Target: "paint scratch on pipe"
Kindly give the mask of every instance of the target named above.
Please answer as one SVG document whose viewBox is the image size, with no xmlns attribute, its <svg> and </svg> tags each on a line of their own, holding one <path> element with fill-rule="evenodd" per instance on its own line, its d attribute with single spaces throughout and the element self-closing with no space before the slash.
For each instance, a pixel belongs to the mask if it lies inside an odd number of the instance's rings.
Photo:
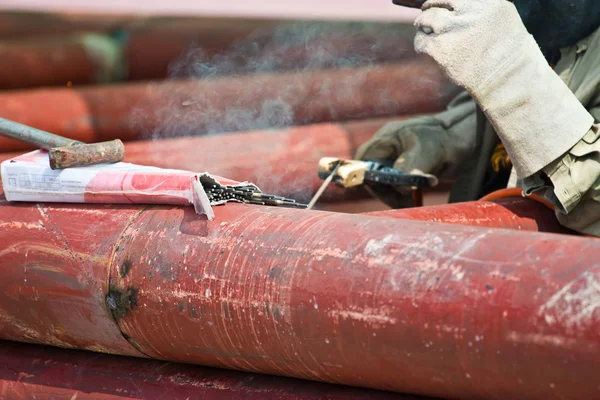
<svg viewBox="0 0 600 400">
<path fill-rule="evenodd" d="M 24 322 L 0 310 L 0 327 L 6 325 L 18 332 L 16 336 L 38 343 L 42 343 L 59 347 L 69 348 L 73 348 L 74 346 L 64 341 L 49 333 L 42 334 L 42 333 L 30 327 Z"/>
<path fill-rule="evenodd" d="M 374 324 L 397 324 L 397 319 L 389 316 L 389 311 L 386 306 L 379 309 L 379 310 L 367 308 L 361 311 L 341 310 L 331 310 L 328 314 L 335 319 L 352 320 Z"/>
<path fill-rule="evenodd" d="M 0 222 L 0 229 L 26 229 L 39 230 L 43 230 L 45 229 L 42 222 L 38 223 L 29 223 L 17 221 L 10 221 L 8 222 Z"/>
<path fill-rule="evenodd" d="M 551 335 L 532 333 L 523 333 L 512 331 L 507 336 L 507 340 L 514 343 L 541 345 L 547 346 L 549 345 L 559 347 L 569 347 L 577 345 L 578 341 L 574 339 L 558 335 Z"/>
<path fill-rule="evenodd" d="M 367 244 L 364 251 L 367 256 L 374 257 L 379 257 L 382 253 L 385 248 L 390 244 L 397 242 L 398 240 L 394 234 L 386 235 L 383 239 L 371 239 Z"/>
<path fill-rule="evenodd" d="M 557 324 L 563 325 L 571 332 L 592 327 L 600 318 L 600 277 L 596 276 L 597 272 L 586 271 L 576 279 L 570 282 L 551 297 L 539 310 L 538 315 L 544 318 L 548 325 L 552 326 Z"/>
</svg>

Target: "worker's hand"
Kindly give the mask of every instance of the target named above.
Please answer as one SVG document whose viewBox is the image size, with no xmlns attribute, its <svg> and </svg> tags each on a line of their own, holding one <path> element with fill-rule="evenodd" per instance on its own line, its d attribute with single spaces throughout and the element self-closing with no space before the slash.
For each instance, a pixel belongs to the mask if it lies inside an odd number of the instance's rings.
<svg viewBox="0 0 600 400">
<path fill-rule="evenodd" d="M 455 169 L 474 148 L 476 129 L 461 129 L 459 133 L 447 128 L 441 120 L 431 117 L 421 117 L 410 120 L 389 123 L 379 130 L 373 138 L 358 149 L 356 156 L 356 160 L 375 161 L 392 166 L 396 169 L 408 173 L 420 172 L 437 176 L 449 169 Z M 389 186 L 371 187 L 374 193 L 385 203 L 392 208 L 404 208 L 412 201 L 409 190 L 397 190 Z"/>
<path fill-rule="evenodd" d="M 517 54 L 525 39 L 529 35 L 513 3 L 506 0 L 429 0 L 424 3 L 422 13 L 415 21 L 417 32 L 415 40 L 416 51 L 430 55 L 454 82 L 471 92 L 476 91 L 498 71 L 505 67 L 507 62 Z"/>
</svg>

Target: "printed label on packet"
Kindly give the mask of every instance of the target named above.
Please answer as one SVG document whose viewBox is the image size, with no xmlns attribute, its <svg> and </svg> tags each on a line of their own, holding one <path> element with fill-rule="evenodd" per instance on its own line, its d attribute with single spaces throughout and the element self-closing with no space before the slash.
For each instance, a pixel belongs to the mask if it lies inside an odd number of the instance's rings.
<svg viewBox="0 0 600 400">
<path fill-rule="evenodd" d="M 88 171 L 84 173 L 74 170 L 55 171 L 35 163 L 12 161 L 8 161 L 1 164 L 1 171 L 3 186 L 6 198 L 10 201 L 37 201 L 60 202 L 84 202 L 85 187 L 96 174 L 96 171 Z"/>
</svg>

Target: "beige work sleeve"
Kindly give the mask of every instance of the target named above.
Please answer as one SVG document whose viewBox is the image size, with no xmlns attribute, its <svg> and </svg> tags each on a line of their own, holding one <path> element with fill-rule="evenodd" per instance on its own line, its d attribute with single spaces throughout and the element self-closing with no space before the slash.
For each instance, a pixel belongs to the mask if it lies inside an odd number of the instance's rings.
<svg viewBox="0 0 600 400">
<path fill-rule="evenodd" d="M 596 236 L 600 236 L 600 127 L 598 123 L 600 115 L 600 108 L 589 111 L 594 117 L 596 123 L 577 144 L 564 155 L 547 166 L 538 173 L 523 180 L 521 184 L 525 194 L 537 193 L 543 195 L 556 206 L 556 214 L 561 224 L 580 233 Z"/>
</svg>

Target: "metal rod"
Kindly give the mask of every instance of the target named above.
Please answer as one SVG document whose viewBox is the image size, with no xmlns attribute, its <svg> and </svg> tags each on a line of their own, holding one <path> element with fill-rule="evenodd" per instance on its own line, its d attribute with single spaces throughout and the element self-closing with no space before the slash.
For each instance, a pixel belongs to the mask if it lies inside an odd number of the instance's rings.
<svg viewBox="0 0 600 400">
<path fill-rule="evenodd" d="M 307 209 L 312 209 L 324 192 L 329 185 L 332 181 L 340 165 L 340 163 L 338 163 L 331 173 L 325 180 L 321 186 L 308 204 Z"/>
<path fill-rule="evenodd" d="M 71 146 L 77 144 L 82 144 L 84 143 L 66 138 L 44 131 L 9 120 L 0 117 L 0 135 L 34 145 L 43 149 L 50 150 L 50 148 Z"/>
</svg>

